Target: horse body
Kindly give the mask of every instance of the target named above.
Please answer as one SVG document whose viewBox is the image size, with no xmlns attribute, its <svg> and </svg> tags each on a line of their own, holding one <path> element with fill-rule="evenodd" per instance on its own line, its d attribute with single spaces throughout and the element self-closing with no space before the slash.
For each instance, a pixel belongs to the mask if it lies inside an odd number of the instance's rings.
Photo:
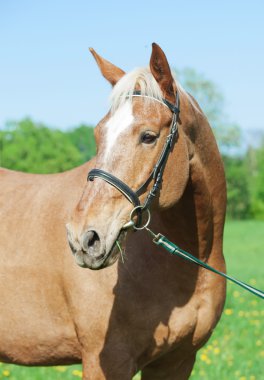
<svg viewBox="0 0 264 380">
<path fill-rule="evenodd" d="M 128 232 L 125 241 L 124 262 L 116 260 L 119 252 L 111 247 L 132 208 L 119 192 L 99 179 L 86 185 L 87 172 L 95 166 L 116 172 L 124 181 L 127 177 L 136 189 L 150 170 L 150 166 L 142 167 L 141 150 L 136 144 L 138 156 L 129 155 L 129 146 L 122 148 L 121 136 L 125 140 L 130 127 L 115 138 L 120 142 L 118 149 L 105 130 L 105 125 L 113 129 L 123 115 L 113 118 L 110 112 L 96 130 L 98 151 L 95 159 L 79 168 L 57 175 L 32 175 L 2 170 L 1 175 L 0 213 L 1 221 L 1 294 L 0 333 L 1 341 L 0 356 L 3 361 L 32 365 L 44 365 L 83 362 L 83 379 L 129 380 L 141 368 L 143 380 L 174 379 L 187 379 L 191 373 L 197 350 L 208 340 L 221 314 L 225 297 L 225 281 L 218 276 L 164 252 L 154 245 L 145 231 Z M 221 271 L 225 269 L 222 251 L 222 238 L 225 213 L 225 181 L 222 163 L 208 122 L 195 103 L 186 93 L 182 93 L 179 136 L 167 164 L 159 200 L 153 205 L 151 228 L 163 234 L 183 248 Z M 166 128 L 159 125 L 169 125 L 170 113 L 162 104 L 142 103 L 141 99 L 133 99 L 133 113 L 123 121 L 137 124 L 132 131 L 136 135 L 145 118 L 164 141 Z M 94 53 L 102 73 L 114 85 L 125 73 Z M 90 271 L 75 266 L 66 238 L 65 225 L 70 220 L 68 235 L 73 252 L 79 265 L 95 267 L 99 261 L 104 270 Z M 143 147 L 151 166 L 156 161 L 160 145 Z M 107 152 L 110 144 L 115 153 Z M 129 159 L 124 161 L 124 150 Z"/>
<path fill-rule="evenodd" d="M 2 360 L 25 364 L 37 364 L 53 362 L 57 358 L 62 360 L 66 352 L 71 351 L 67 346 L 69 342 L 76 340 L 76 335 L 71 317 L 65 301 L 63 268 L 68 258 L 60 254 L 63 250 L 67 249 L 66 241 L 63 237 L 65 233 L 63 224 L 72 200 L 76 194 L 74 187 L 69 181 L 75 176 L 56 175 L 45 176 L 26 174 L 3 170 L 1 170 L 1 193 L 0 197 L 1 211 L 1 228 L 0 232 L 1 238 L 1 311 L 0 316 L 1 356 Z M 64 346 L 61 353 L 60 345 Z M 58 353 L 53 349 L 57 346 Z M 75 347 L 74 353 L 79 352 Z M 58 240 L 58 235 L 62 237 Z"/>
</svg>

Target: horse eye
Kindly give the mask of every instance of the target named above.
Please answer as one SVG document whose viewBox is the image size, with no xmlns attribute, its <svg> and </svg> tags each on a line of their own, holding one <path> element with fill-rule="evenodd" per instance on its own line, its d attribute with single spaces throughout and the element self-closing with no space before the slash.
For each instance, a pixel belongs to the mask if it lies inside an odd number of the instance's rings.
<svg viewBox="0 0 264 380">
<path fill-rule="evenodd" d="M 152 133 L 148 132 L 144 132 L 141 136 L 141 142 L 145 144 L 151 144 L 155 142 L 158 136 Z"/>
</svg>

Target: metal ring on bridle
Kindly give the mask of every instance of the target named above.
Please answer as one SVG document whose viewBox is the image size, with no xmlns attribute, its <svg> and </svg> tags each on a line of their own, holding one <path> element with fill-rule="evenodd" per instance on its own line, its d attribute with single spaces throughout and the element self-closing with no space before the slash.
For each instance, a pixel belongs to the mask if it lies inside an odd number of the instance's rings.
<svg viewBox="0 0 264 380">
<path fill-rule="evenodd" d="M 145 224 L 139 227 L 134 225 L 133 223 L 133 228 L 136 230 L 142 230 L 146 228 L 149 224 L 150 223 L 151 215 L 149 209 L 144 209 L 144 206 L 140 205 L 135 207 L 134 208 L 130 214 L 130 221 L 134 223 L 133 220 L 134 214 L 136 214 L 137 210 L 140 209 L 142 210 L 142 212 L 146 211 L 147 213 L 147 220 Z"/>
</svg>

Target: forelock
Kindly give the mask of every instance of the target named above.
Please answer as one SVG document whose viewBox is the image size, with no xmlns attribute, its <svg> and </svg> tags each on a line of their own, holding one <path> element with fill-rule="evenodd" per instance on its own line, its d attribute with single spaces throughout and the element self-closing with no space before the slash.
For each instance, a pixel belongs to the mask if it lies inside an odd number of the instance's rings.
<svg viewBox="0 0 264 380">
<path fill-rule="evenodd" d="M 133 93 L 136 89 L 140 90 L 142 96 L 153 98 L 162 101 L 162 93 L 160 88 L 158 84 L 154 78 L 149 68 L 137 68 L 132 71 L 128 73 L 120 79 L 114 87 L 111 93 L 110 98 L 111 106 L 111 110 L 114 111 L 122 105 L 127 100 L 131 102 L 133 97 Z"/>
</svg>

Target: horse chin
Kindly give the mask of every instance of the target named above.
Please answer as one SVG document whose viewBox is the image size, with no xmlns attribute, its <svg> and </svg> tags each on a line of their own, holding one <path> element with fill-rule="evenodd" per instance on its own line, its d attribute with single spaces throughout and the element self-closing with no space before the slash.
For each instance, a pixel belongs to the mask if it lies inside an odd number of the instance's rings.
<svg viewBox="0 0 264 380">
<path fill-rule="evenodd" d="M 96 257 L 91 256 L 82 250 L 77 251 L 74 256 L 77 264 L 78 265 L 83 268 L 88 268 L 92 270 L 99 270 L 105 268 L 114 264 L 117 260 L 120 257 L 121 253 L 116 241 L 118 241 L 120 247 L 123 252 L 124 243 L 126 234 L 126 231 L 121 230 L 117 237 L 112 244 L 110 250 L 103 253 L 100 256 Z"/>
<path fill-rule="evenodd" d="M 83 268 L 88 268 L 94 270 L 101 269 L 104 261 L 105 260 L 105 256 L 104 254 L 97 258 L 89 256 L 87 253 L 82 250 L 80 250 L 75 253 L 74 257 L 77 265 Z"/>
</svg>

